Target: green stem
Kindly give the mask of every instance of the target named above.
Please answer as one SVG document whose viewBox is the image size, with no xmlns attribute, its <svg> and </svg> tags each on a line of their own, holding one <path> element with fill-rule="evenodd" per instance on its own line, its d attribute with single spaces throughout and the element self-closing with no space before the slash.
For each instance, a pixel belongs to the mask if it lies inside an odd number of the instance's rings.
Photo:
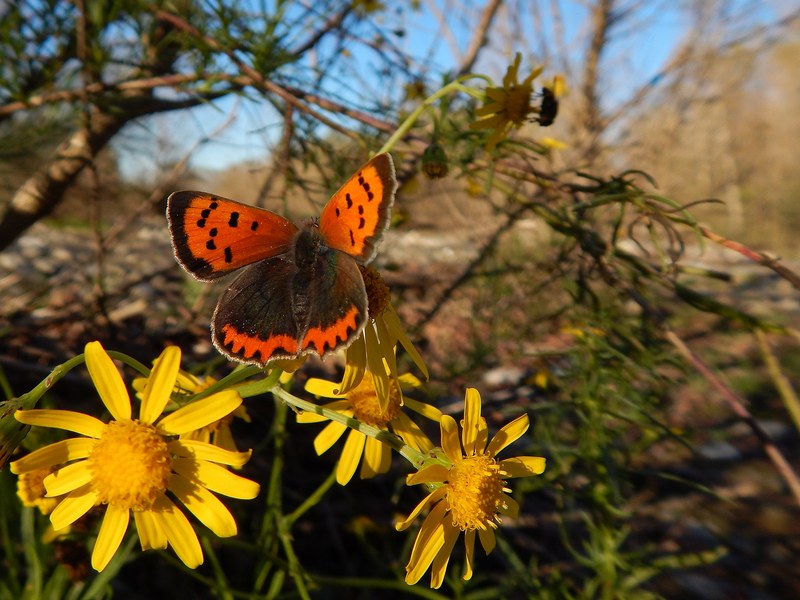
<svg viewBox="0 0 800 600">
<path fill-rule="evenodd" d="M 116 359 L 131 367 L 145 377 L 149 376 L 151 369 L 146 366 L 135 359 L 121 352 L 110 350 L 105 351 L 111 358 Z"/>
<path fill-rule="evenodd" d="M 225 573 L 224 569 L 220 563 L 215 551 L 214 545 L 209 540 L 206 536 L 201 536 L 200 540 L 206 556 L 211 567 L 215 581 L 214 590 L 218 596 L 224 600 L 233 600 L 233 595 L 231 591 L 230 585 Z"/>
<path fill-rule="evenodd" d="M 491 80 L 484 76 L 470 74 L 458 78 L 443 87 L 424 100 L 404 121 L 384 145 L 378 153 L 390 152 L 401 138 L 405 136 L 423 112 L 430 106 L 442 97 L 453 92 L 461 92 L 479 99 L 482 97 L 483 93 L 472 88 L 462 85 L 465 81 L 475 78 L 479 78 L 491 83 Z"/>
<path fill-rule="evenodd" d="M 760 329 L 756 329 L 755 334 L 763 358 L 769 374 L 778 392 L 798 431 L 800 431 L 800 401 L 790 381 L 783 372 L 775 355 L 769 346 L 765 333 Z"/>
<path fill-rule="evenodd" d="M 62 378 L 71 370 L 77 366 L 85 362 L 85 356 L 81 354 L 55 367 L 47 377 L 38 384 L 29 392 L 20 396 L 17 400 L 23 409 L 31 409 L 35 407 L 41 397 L 48 391 Z"/>
<path fill-rule="evenodd" d="M 312 493 L 291 513 L 285 516 L 285 521 L 290 526 L 300 518 L 304 514 L 319 502 L 336 481 L 336 472 L 334 469 L 323 483 L 318 486 L 316 490 Z"/>
<path fill-rule="evenodd" d="M 426 457 L 425 454 L 405 444 L 402 438 L 386 430 L 380 429 L 338 412 L 299 398 L 277 386 L 271 390 L 274 395 L 295 408 L 322 416 L 329 420 L 337 422 L 386 444 L 395 450 L 417 468 L 422 465 Z"/>
<path fill-rule="evenodd" d="M 282 511 L 281 500 L 281 483 L 284 467 L 284 443 L 286 435 L 286 423 L 288 411 L 286 404 L 276 401 L 275 406 L 274 432 L 275 458 L 273 462 L 268 499 L 268 510 L 276 527 L 278 540 L 283 548 L 287 561 L 287 567 L 288 573 L 294 581 L 298 593 L 302 599 L 311 599 L 305 581 L 303 568 L 294 550 L 292 542 L 291 529 L 292 522 L 288 520 Z M 274 389 L 282 389 L 278 384 Z"/>
<path fill-rule="evenodd" d="M 256 375 L 265 373 L 265 370 L 256 366 L 245 366 L 237 369 L 192 397 L 192 402 L 207 397 L 217 392 L 231 387 L 247 379 Z M 273 386 L 277 383 L 282 371 L 279 369 L 273 369 L 262 381 L 252 382 L 241 386 L 236 390 L 243 397 L 248 397 L 253 396 L 270 391 Z"/>
</svg>

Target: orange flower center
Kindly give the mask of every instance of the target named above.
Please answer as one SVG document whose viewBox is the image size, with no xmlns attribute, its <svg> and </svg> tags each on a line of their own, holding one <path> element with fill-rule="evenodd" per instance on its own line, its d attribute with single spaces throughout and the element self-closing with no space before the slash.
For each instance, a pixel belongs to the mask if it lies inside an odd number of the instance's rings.
<svg viewBox="0 0 800 600">
<path fill-rule="evenodd" d="M 381 410 L 377 392 L 374 385 L 373 377 L 370 372 L 366 372 L 360 384 L 354 389 L 347 393 L 347 398 L 353 410 L 355 418 L 372 426 L 383 429 L 387 428 L 388 423 L 395 419 L 400 414 L 401 398 L 397 385 L 393 380 L 389 380 L 389 400 L 385 410 Z"/>
<path fill-rule="evenodd" d="M 87 460 L 92 476 L 92 489 L 98 494 L 99 502 L 133 510 L 144 510 L 150 507 L 157 498 L 166 491 L 173 461 L 166 441 L 154 426 L 134 420 L 109 422 L 102 435 L 97 441 Z"/>
<path fill-rule="evenodd" d="M 447 490 L 445 498 L 448 503 L 454 526 L 463 530 L 486 529 L 487 525 L 494 526 L 498 510 L 503 504 L 502 493 L 506 485 L 501 477 L 499 463 L 488 454 L 468 457 L 452 466 L 446 486 Z"/>
</svg>

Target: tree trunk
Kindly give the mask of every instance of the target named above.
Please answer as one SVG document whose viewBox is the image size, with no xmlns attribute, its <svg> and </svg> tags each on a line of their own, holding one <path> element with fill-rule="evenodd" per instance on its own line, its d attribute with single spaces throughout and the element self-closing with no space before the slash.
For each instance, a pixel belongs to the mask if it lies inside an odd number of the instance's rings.
<svg viewBox="0 0 800 600">
<path fill-rule="evenodd" d="M 85 126 L 74 132 L 58 148 L 52 157 L 18 189 L 0 217 L 0 252 L 8 246 L 29 227 L 52 211 L 62 199 L 65 191 L 81 171 L 121 128 L 127 121 L 126 117 L 113 116 L 97 112 L 92 115 L 90 128 Z"/>
</svg>

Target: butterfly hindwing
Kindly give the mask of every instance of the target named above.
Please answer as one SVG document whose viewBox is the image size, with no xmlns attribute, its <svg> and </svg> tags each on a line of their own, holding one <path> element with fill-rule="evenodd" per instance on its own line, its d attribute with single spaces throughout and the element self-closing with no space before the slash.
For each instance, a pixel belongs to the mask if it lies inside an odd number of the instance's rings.
<svg viewBox="0 0 800 600">
<path fill-rule="evenodd" d="M 320 230 L 328 245 L 348 254 L 362 263 L 367 263 L 374 257 L 376 245 L 390 221 L 390 213 L 397 185 L 394 166 L 390 154 L 379 154 L 364 165 L 333 195 L 323 210 L 319 223 Z"/>
<path fill-rule="evenodd" d="M 219 299 L 212 321 L 212 340 L 218 349 L 235 361 L 262 365 L 275 358 L 290 358 L 298 355 L 300 334 L 294 314 L 291 282 L 296 271 L 294 264 L 283 255 L 260 261 L 246 268 L 232 283 Z"/>
<path fill-rule="evenodd" d="M 221 296 L 212 321 L 212 339 L 218 349 L 236 361 L 262 365 L 276 358 L 291 358 L 309 353 L 316 353 L 321 357 L 352 342 L 362 332 L 367 316 L 367 298 L 362 276 L 354 259 L 334 249 L 327 249 L 306 260 L 293 261 L 288 254 L 263 260 L 246 268 Z M 300 239 L 307 239 L 314 234 L 304 231 Z"/>
<path fill-rule="evenodd" d="M 301 347 L 302 352 L 313 352 L 323 357 L 334 350 L 347 347 L 362 331 L 367 319 L 367 296 L 362 275 L 355 260 L 346 254 L 334 249 L 330 249 L 318 255 L 313 275 L 308 277 L 300 272 L 296 280 L 298 290 L 302 283 L 307 297 L 311 300 L 307 304 Z M 301 304 L 302 298 L 295 297 L 296 304 Z"/>
<path fill-rule="evenodd" d="M 174 251 L 177 259 L 185 269 L 200 280 L 210 281 L 251 263 L 286 252 L 298 230 L 296 226 L 281 216 L 269 211 L 202 192 L 180 191 L 169 195 L 167 207 L 167 213 Z"/>
</svg>

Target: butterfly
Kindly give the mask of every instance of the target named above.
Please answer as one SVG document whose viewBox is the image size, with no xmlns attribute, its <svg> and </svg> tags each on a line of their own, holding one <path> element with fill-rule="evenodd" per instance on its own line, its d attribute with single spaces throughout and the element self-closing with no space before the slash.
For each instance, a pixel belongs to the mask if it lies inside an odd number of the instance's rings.
<svg viewBox="0 0 800 600">
<path fill-rule="evenodd" d="M 212 342 L 220 352 L 235 361 L 263 366 L 275 359 L 289 359 L 312 353 L 324 357 L 338 349 L 345 348 L 361 334 L 366 324 L 368 304 L 364 281 L 359 268 L 373 259 L 384 231 L 388 227 L 397 184 L 393 162 L 390 154 L 379 154 L 358 169 L 328 201 L 319 218 L 296 224 L 273 212 L 203 192 L 178 190 L 169 196 L 166 210 L 175 258 L 186 271 L 201 281 L 211 281 L 238 270 L 242 270 L 219 299 L 211 321 Z"/>
</svg>

